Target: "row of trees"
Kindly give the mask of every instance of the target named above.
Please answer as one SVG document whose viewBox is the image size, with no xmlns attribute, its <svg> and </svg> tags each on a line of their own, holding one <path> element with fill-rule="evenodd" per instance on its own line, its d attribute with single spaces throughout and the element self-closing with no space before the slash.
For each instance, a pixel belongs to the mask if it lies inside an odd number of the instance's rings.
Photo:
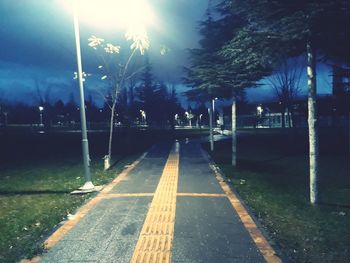
<svg viewBox="0 0 350 263">
<path fill-rule="evenodd" d="M 318 182 L 318 173 L 319 161 L 316 97 L 316 65 L 319 60 L 331 60 L 338 63 L 350 63 L 350 30 L 348 26 L 350 17 L 350 2 L 343 0 L 330 1 L 302 0 L 287 0 L 283 1 L 265 0 L 223 0 L 215 9 L 218 19 L 213 20 L 213 13 L 209 2 L 206 20 L 201 23 L 200 28 L 201 39 L 199 48 L 190 51 L 192 62 L 190 67 L 186 69 L 187 75 L 185 82 L 194 88 L 187 94 L 191 99 L 211 102 L 214 97 L 225 98 L 231 97 L 232 101 L 232 165 L 236 166 L 236 101 L 245 88 L 256 86 L 258 81 L 267 76 L 271 75 L 282 66 L 288 58 L 305 55 L 307 59 L 308 95 L 309 154 L 310 158 L 310 200 L 312 204 L 319 202 Z"/>
<path fill-rule="evenodd" d="M 151 84 L 146 88 L 140 78 L 140 84 L 133 86 L 129 86 L 122 90 L 119 97 L 115 112 L 115 123 L 121 123 L 124 125 L 129 125 L 142 122 L 142 110 L 147 114 L 147 120 L 143 120 L 144 125 L 146 123 L 151 126 L 173 126 L 174 114 L 184 115 L 184 110 L 178 102 L 175 91 L 175 87 L 169 87 L 162 83 L 155 81 L 151 74 L 152 80 Z M 0 102 L 0 124 L 35 124 L 40 123 L 40 112 L 42 116 L 46 128 L 58 125 L 67 126 L 80 122 L 79 105 L 72 95 L 70 100 L 66 102 L 59 100 L 41 100 L 36 103 L 36 106 L 29 105 L 24 103 L 13 102 L 4 100 Z M 87 119 L 89 123 L 105 123 L 109 121 L 110 115 L 110 108 L 109 103 L 105 102 L 102 106 L 98 106 L 91 95 L 85 103 Z M 43 107 L 42 112 L 38 108 Z M 106 97 L 107 101 L 110 98 Z"/>
</svg>

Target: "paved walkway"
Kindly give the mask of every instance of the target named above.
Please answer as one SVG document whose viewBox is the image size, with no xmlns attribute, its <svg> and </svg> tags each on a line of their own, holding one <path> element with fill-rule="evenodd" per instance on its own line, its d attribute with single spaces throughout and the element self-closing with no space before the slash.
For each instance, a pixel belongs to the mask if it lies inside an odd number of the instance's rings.
<svg viewBox="0 0 350 263">
<path fill-rule="evenodd" d="M 210 167 L 197 142 L 182 142 L 180 143 L 165 143 L 156 146 L 133 167 L 121 175 L 97 197 L 80 210 L 74 219 L 69 221 L 47 241 L 48 252 L 43 254 L 40 262 L 60 263 L 67 262 L 218 262 L 281 262 L 230 189 Z"/>
</svg>

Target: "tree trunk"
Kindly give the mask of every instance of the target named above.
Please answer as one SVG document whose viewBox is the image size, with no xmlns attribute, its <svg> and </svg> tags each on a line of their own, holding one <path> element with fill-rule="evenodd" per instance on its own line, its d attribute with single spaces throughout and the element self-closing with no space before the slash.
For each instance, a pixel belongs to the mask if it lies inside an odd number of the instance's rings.
<svg viewBox="0 0 350 263">
<path fill-rule="evenodd" d="M 214 146 L 213 129 L 213 109 L 212 111 L 213 107 L 213 100 L 210 101 L 210 106 L 208 110 L 209 116 L 209 122 L 210 138 L 210 150 L 213 151 L 214 151 Z"/>
<path fill-rule="evenodd" d="M 316 95 L 317 97 L 316 88 L 316 62 L 315 53 L 313 49 L 312 43 L 309 39 L 307 42 L 307 53 L 308 63 L 307 67 L 308 83 L 308 117 L 309 139 L 309 154 L 310 176 L 310 200 L 311 204 L 315 204 L 319 202 L 318 176 L 319 158 L 318 132 L 317 118 Z"/>
<path fill-rule="evenodd" d="M 109 143 L 108 144 L 108 156 L 107 154 L 104 158 L 104 170 L 108 170 L 110 168 L 110 164 L 112 151 L 112 141 L 113 137 L 114 119 L 116 103 L 113 103 L 111 110 L 110 125 Z"/>
<path fill-rule="evenodd" d="M 232 133 L 232 166 L 234 166 L 235 167 L 237 163 L 237 137 L 236 118 L 236 97 L 234 94 L 232 97 L 232 110 L 231 117 L 232 123 L 231 127 Z"/>
</svg>

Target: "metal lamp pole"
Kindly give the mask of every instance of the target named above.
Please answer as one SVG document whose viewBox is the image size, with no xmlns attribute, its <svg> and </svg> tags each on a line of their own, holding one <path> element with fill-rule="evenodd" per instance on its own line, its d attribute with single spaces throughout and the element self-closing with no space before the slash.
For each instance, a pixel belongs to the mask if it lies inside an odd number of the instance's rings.
<svg viewBox="0 0 350 263">
<path fill-rule="evenodd" d="M 78 10 L 78 4 L 76 0 L 74 3 L 74 22 L 75 40 L 76 46 L 77 66 L 78 80 L 79 84 L 80 98 L 80 113 L 82 133 L 82 146 L 83 158 L 84 168 L 85 184 L 78 190 L 87 191 L 93 191 L 95 188 L 91 180 L 90 165 L 89 148 L 88 143 L 86 123 L 85 106 L 84 98 L 83 81 L 83 75 L 81 58 L 80 37 L 79 27 Z"/>
<path fill-rule="evenodd" d="M 209 138 L 210 142 L 210 150 L 213 151 L 214 151 L 214 144 L 213 127 L 213 100 L 211 100 L 211 104 L 208 109 L 209 119 L 209 126 L 210 134 Z"/>
<path fill-rule="evenodd" d="M 217 127 L 216 118 L 215 105 L 215 101 L 219 99 L 218 98 L 214 98 L 213 100 L 212 98 L 212 109 L 213 119 L 213 123 L 214 127 Z"/>
</svg>

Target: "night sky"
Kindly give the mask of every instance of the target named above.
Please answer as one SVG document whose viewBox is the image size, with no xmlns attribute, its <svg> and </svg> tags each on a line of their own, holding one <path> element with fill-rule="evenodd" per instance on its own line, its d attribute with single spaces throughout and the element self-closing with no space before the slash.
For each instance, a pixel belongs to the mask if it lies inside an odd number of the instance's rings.
<svg viewBox="0 0 350 263">
<path fill-rule="evenodd" d="M 63 0 L 0 0 L 0 32 L 1 36 L 0 49 L 0 98 L 12 101 L 24 101 L 30 104 L 38 103 L 39 92 L 43 96 L 49 87 L 49 96 L 51 100 L 61 99 L 66 102 L 76 92 L 72 73 L 76 70 L 74 36 L 72 15 L 63 4 Z M 178 94 L 184 90 L 181 83 L 182 72 L 181 67 L 187 64 L 186 49 L 196 47 L 199 39 L 197 31 L 199 21 L 203 19 L 208 4 L 207 0 L 149 0 L 152 9 L 156 18 L 156 24 L 148 28 L 148 32 L 151 44 L 150 57 L 154 72 L 165 83 L 178 84 Z M 93 72 L 98 64 L 92 51 L 88 46 L 87 39 L 92 35 L 100 36 L 111 42 L 116 41 L 123 32 L 108 25 L 96 27 L 82 18 L 80 22 L 83 63 L 83 69 L 87 72 Z M 329 91 L 330 71 L 322 65 L 321 70 L 321 76 L 318 80 L 320 93 L 325 93 Z M 102 88 L 97 76 L 93 76 L 85 82 L 88 96 L 95 96 L 94 89 Z M 249 97 L 252 101 L 256 97 L 267 96 L 271 93 L 269 87 L 263 87 L 258 90 L 248 91 Z M 170 48 L 170 52 L 165 56 L 160 56 L 159 51 L 160 45 L 165 45 Z"/>
<path fill-rule="evenodd" d="M 51 85 L 50 97 L 59 97 L 66 101 L 69 97 L 71 92 L 71 85 L 73 74 L 76 69 L 74 36 L 72 15 L 65 7 L 62 0 L 1 0 L 0 5 L 1 32 L 0 55 L 0 97 L 11 100 L 26 101 L 36 103 L 38 95 L 37 88 L 39 84 L 42 94 L 48 85 Z M 151 44 L 150 59 L 156 75 L 166 82 L 173 83 L 180 83 L 181 75 L 181 66 L 186 64 L 186 49 L 197 46 L 198 36 L 197 31 L 198 21 L 202 19 L 207 7 L 206 1 L 200 0 L 180 0 L 176 1 L 168 0 L 150 0 L 150 4 L 156 17 L 156 25 L 148 28 L 148 32 Z M 97 65 L 95 56 L 92 51 L 87 45 L 87 39 L 92 35 L 100 36 L 111 42 L 116 41 L 116 37 L 124 33 L 108 25 L 96 27 L 81 17 L 80 25 L 83 62 L 84 71 L 94 70 Z M 88 90 L 96 88 L 99 84 L 92 77 L 85 82 Z M 159 45 L 167 45 L 171 51 L 165 56 L 159 56 Z"/>
</svg>

